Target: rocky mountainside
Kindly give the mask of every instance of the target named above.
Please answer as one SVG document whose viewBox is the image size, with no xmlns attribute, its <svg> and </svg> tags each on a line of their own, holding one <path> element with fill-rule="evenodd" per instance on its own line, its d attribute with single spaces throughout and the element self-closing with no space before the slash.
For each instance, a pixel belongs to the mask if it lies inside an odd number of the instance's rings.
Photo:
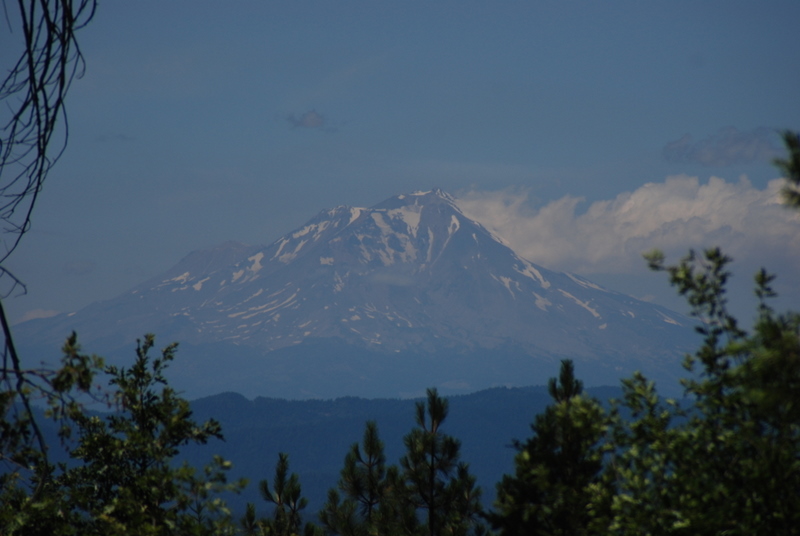
<svg viewBox="0 0 800 536">
<path fill-rule="evenodd" d="M 166 273 L 108 301 L 96 303 L 76 313 L 21 324 L 17 330 L 27 343 L 56 345 L 74 328 L 86 347 L 116 351 L 147 332 L 157 333 L 161 341 L 176 340 L 191 348 L 182 372 L 205 386 L 197 394 L 239 389 L 253 394 L 292 395 L 288 392 L 258 392 L 258 388 L 292 387 L 293 396 L 378 395 L 416 394 L 429 385 L 471 390 L 501 384 L 519 385 L 555 374 L 559 358 L 571 357 L 597 380 L 610 383 L 635 369 L 672 376 L 683 352 L 692 347 L 692 332 L 687 319 L 673 312 L 599 286 L 575 275 L 551 271 L 523 259 L 484 227 L 464 215 L 449 194 L 438 190 L 395 196 L 371 208 L 339 207 L 323 211 L 300 228 L 265 247 L 228 243 L 206 251 L 193 252 Z M 219 389 L 202 371 L 223 362 L 237 364 L 226 374 L 215 374 Z"/>
</svg>

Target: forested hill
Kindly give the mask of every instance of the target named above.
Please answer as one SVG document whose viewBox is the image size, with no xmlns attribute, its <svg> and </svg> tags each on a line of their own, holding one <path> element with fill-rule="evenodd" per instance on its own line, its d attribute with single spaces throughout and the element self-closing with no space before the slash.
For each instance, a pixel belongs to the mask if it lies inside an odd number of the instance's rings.
<svg viewBox="0 0 800 536">
<path fill-rule="evenodd" d="M 347 397 L 330 400 L 289 400 L 259 397 L 251 400 L 233 392 L 193 400 L 194 418 L 198 421 L 213 418 L 221 421 L 225 442 L 213 441 L 208 445 L 185 447 L 185 456 L 194 466 L 203 466 L 214 452 L 233 462 L 233 477 L 248 477 L 250 484 L 239 497 L 229 496 L 229 504 L 237 511 L 242 511 L 246 501 L 255 503 L 259 511 L 268 514 L 272 507 L 259 497 L 257 484 L 260 480 L 272 478 L 279 451 L 289 454 L 291 471 L 299 474 L 304 494 L 311 502 L 306 512 L 315 513 L 324 501 L 328 489 L 336 485 L 349 446 L 362 440 L 366 421 L 375 420 L 385 447 L 387 463 L 397 463 L 404 451 L 403 438 L 414 426 L 415 399 L 370 399 Z M 525 439 L 531 435 L 530 424 L 535 416 L 553 401 L 544 385 L 524 388 L 494 388 L 467 395 L 448 397 L 450 409 L 443 431 L 461 440 L 462 459 L 468 463 L 484 493 L 484 505 L 489 506 L 494 497 L 494 487 L 504 473 L 513 472 L 514 449 L 510 446 L 514 439 Z M 619 387 L 587 388 L 587 393 L 604 402 L 622 396 Z"/>
</svg>

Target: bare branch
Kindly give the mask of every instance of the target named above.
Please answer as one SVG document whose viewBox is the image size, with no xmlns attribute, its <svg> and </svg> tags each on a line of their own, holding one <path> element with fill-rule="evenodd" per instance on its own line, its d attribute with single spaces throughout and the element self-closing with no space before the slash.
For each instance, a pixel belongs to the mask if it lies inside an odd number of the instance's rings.
<svg viewBox="0 0 800 536">
<path fill-rule="evenodd" d="M 0 212 L 1 267 L 18 245 L 25 232 L 29 229 L 33 208 L 49 171 L 63 153 L 68 139 L 68 125 L 64 105 L 65 97 L 74 78 L 82 76 L 85 65 L 74 33 L 91 21 L 96 9 L 96 0 L 18 0 L 19 18 L 22 27 L 23 49 L 18 59 L 0 86 L 0 99 L 5 105 L 0 112 Z"/>
<path fill-rule="evenodd" d="M 2 363 L 0 370 L 0 415 L 4 430 L 13 426 L 13 433 L 3 438 L 3 447 L 8 447 L 13 457 L 7 458 L 5 450 L 0 453 L 0 460 L 6 461 L 13 458 L 16 453 L 33 452 L 44 469 L 34 491 L 34 498 L 40 493 L 48 478 L 47 445 L 32 409 L 31 400 L 34 393 L 46 398 L 63 400 L 64 392 L 58 389 L 48 370 L 23 368 L 1 300 L 17 288 L 25 291 L 24 283 L 3 265 L 30 227 L 32 212 L 49 171 L 65 150 L 68 138 L 68 124 L 64 105 L 67 92 L 73 80 L 83 75 L 85 64 L 74 33 L 93 19 L 98 0 L 17 0 L 19 18 L 12 20 L 9 15 L 8 0 L 3 0 L 4 13 L 11 34 L 18 23 L 21 28 L 22 43 L 20 55 L 0 85 L 0 226 L 0 279 L 9 282 L 9 288 L 0 298 L 0 324 L 3 338 Z M 11 461 L 28 460 L 30 456 L 24 455 Z M 5 444 L 9 437 L 17 438 L 11 443 Z M 14 413 L 14 419 L 7 419 L 9 412 Z"/>
</svg>

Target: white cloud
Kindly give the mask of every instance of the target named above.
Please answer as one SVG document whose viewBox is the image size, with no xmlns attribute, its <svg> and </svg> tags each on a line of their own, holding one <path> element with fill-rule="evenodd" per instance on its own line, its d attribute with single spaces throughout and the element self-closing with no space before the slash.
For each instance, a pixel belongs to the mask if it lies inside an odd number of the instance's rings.
<svg viewBox="0 0 800 536">
<path fill-rule="evenodd" d="M 746 267 L 763 265 L 779 273 L 795 273 L 800 267 L 800 215 L 780 204 L 779 192 L 784 180 L 772 180 L 763 191 L 755 187 L 745 178 L 733 183 L 714 176 L 704 184 L 696 177 L 682 175 L 667 178 L 663 183 L 648 183 L 632 192 L 621 193 L 613 199 L 593 202 L 581 213 L 583 198 L 567 196 L 540 207 L 531 206 L 526 192 L 506 190 L 493 192 L 472 191 L 462 195 L 457 202 L 465 214 L 479 221 L 506 240 L 519 253 L 532 261 L 548 268 L 584 274 L 639 274 L 647 270 L 641 256 L 644 251 L 660 248 L 673 260 L 685 254 L 689 248 L 701 249 L 717 245 L 737 261 L 743 261 Z"/>
</svg>

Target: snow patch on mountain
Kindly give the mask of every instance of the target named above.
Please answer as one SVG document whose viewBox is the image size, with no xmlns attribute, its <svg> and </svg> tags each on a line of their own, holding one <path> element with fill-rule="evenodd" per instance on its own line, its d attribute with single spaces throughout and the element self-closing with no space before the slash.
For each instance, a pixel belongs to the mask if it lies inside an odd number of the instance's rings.
<svg viewBox="0 0 800 536">
<path fill-rule="evenodd" d="M 428 231 L 428 247 L 426 255 L 426 263 L 431 263 L 432 259 L 432 255 L 434 244 L 434 235 L 433 231 L 429 226 Z"/>
<path fill-rule="evenodd" d="M 576 283 L 585 288 L 589 288 L 597 290 L 604 292 L 608 292 L 607 290 L 600 286 L 587 280 L 578 277 L 573 274 L 569 273 L 564 274 Z"/>
<path fill-rule="evenodd" d="M 163 280 L 161 286 L 176 282 L 181 284 L 185 284 L 187 280 L 190 276 L 190 272 L 187 271 L 176 277 L 169 279 Z"/>
<path fill-rule="evenodd" d="M 203 279 L 192 285 L 192 289 L 193 287 L 195 291 L 200 291 L 202 288 L 204 282 L 208 281 L 211 277 L 207 277 Z"/>
<path fill-rule="evenodd" d="M 259 272 L 263 267 L 261 261 L 264 256 L 264 252 L 260 252 L 255 255 L 247 258 L 254 263 L 248 269 L 255 274 Z"/>
<path fill-rule="evenodd" d="M 417 205 L 413 205 L 411 206 L 403 207 L 387 211 L 388 216 L 393 219 L 399 219 L 407 225 L 408 233 L 416 239 L 421 217 L 421 206 Z"/>
<path fill-rule="evenodd" d="M 601 318 L 601 315 L 597 311 L 597 310 L 589 306 L 589 301 L 583 301 L 566 291 L 562 289 L 558 289 L 559 292 L 566 297 L 574 301 L 578 305 L 588 311 L 596 318 Z"/>
<path fill-rule="evenodd" d="M 492 273 L 492 278 L 501 283 L 508 291 L 511 294 L 512 298 L 516 299 L 516 295 L 512 289 L 512 283 L 515 285 L 518 291 L 520 290 L 519 283 L 515 281 L 508 277 L 502 276 L 496 276 Z"/>
<path fill-rule="evenodd" d="M 353 207 L 351 208 L 350 209 L 350 217 L 347 225 L 351 224 L 359 218 L 363 212 L 367 210 L 366 208 Z"/>
<path fill-rule="evenodd" d="M 460 226 L 460 223 L 458 219 L 455 215 L 451 215 L 451 221 L 449 226 L 448 227 L 448 234 L 452 236 L 455 232 L 459 230 Z"/>
<path fill-rule="evenodd" d="M 228 315 L 229 318 L 235 318 L 241 316 L 242 319 L 249 319 L 257 315 L 269 313 L 277 309 L 286 307 L 295 303 L 298 292 L 294 292 L 282 301 L 276 299 L 259 306 L 251 307 L 246 310 L 231 314 Z"/>
<path fill-rule="evenodd" d="M 663 321 L 666 323 L 680 326 L 681 324 L 672 318 L 663 313 L 659 311 L 659 315 L 661 316 Z"/>
<path fill-rule="evenodd" d="M 296 239 L 313 233 L 311 239 L 315 241 L 319 239 L 322 234 L 327 228 L 331 224 L 330 220 L 325 220 L 313 224 L 309 224 L 297 231 L 296 231 L 291 235 L 293 239 Z"/>
<path fill-rule="evenodd" d="M 383 215 L 379 212 L 372 212 L 371 216 L 373 220 L 381 232 L 382 235 L 387 235 L 392 233 L 391 227 L 385 223 L 383 219 Z"/>
<path fill-rule="evenodd" d="M 334 293 L 338 293 L 342 291 L 344 289 L 345 285 L 344 281 L 337 271 L 334 274 L 334 278 L 335 284 L 333 289 Z"/>
<path fill-rule="evenodd" d="M 547 307 L 552 305 L 552 302 L 546 298 L 545 298 L 534 292 L 533 294 L 535 298 L 535 303 L 536 307 L 537 307 L 543 311 L 547 312 Z"/>
<path fill-rule="evenodd" d="M 516 259 L 522 263 L 525 269 L 519 269 L 518 265 L 514 263 L 513 269 L 519 273 L 539 282 L 539 283 L 543 289 L 548 289 L 551 285 L 531 263 L 524 259 L 517 257 Z"/>
<path fill-rule="evenodd" d="M 277 257 L 280 262 L 287 264 L 297 257 L 298 254 L 305 244 L 306 244 L 307 240 L 302 240 L 298 243 L 296 245 L 293 251 L 285 253 L 279 256 L 278 255 L 282 249 L 285 244 L 289 241 L 287 239 L 285 242 L 281 242 L 281 245 L 279 251 L 273 258 Z"/>
</svg>

